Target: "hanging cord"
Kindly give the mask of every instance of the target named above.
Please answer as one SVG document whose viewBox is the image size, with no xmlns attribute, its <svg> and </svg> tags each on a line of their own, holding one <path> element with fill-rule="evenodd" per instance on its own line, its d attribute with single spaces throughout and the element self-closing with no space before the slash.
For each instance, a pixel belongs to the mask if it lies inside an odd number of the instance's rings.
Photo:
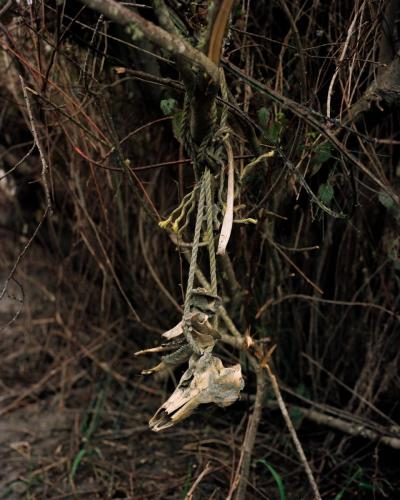
<svg viewBox="0 0 400 500">
<path fill-rule="evenodd" d="M 209 256 L 210 276 L 210 291 L 212 295 L 217 295 L 217 284 L 216 263 L 215 248 L 213 230 L 213 208 L 212 185 L 211 175 L 210 171 L 207 167 L 204 173 L 205 192 L 206 206 L 206 212 L 207 230 L 206 235 L 207 239 Z"/>
<path fill-rule="evenodd" d="M 214 238 L 213 227 L 214 213 L 214 209 L 212 187 L 212 177 L 209 169 L 207 168 L 205 172 L 206 207 L 207 231 L 207 237 L 209 257 L 210 277 L 210 291 L 213 296 L 218 296 L 216 262 L 216 258 Z M 216 313 L 211 323 L 216 331 L 218 327 L 218 316 Z"/>
<path fill-rule="evenodd" d="M 210 170 L 206 167 L 200 182 L 200 192 L 196 220 L 192 251 L 185 300 L 183 317 L 184 327 L 184 334 L 189 345 L 195 353 L 201 355 L 204 351 L 198 347 L 192 336 L 192 329 L 190 315 L 192 304 L 192 295 L 197 264 L 198 251 L 200 244 L 201 231 L 204 219 L 206 219 L 206 237 L 209 256 L 210 278 L 210 293 L 217 297 L 217 283 L 216 260 L 215 247 L 213 231 L 213 212 L 212 179 Z"/>
<path fill-rule="evenodd" d="M 205 174 L 203 174 L 200 183 L 200 192 L 197 212 L 195 228 L 192 251 L 189 272 L 184 306 L 183 321 L 184 325 L 183 332 L 188 343 L 195 353 L 201 355 L 202 351 L 195 342 L 192 335 L 192 329 L 190 317 L 191 302 L 195 275 L 197 264 L 197 259 L 204 213 L 205 193 L 205 181 L 204 183 Z"/>
<path fill-rule="evenodd" d="M 225 103 L 229 101 L 229 96 L 228 89 L 225 77 L 225 74 L 222 68 L 220 68 L 220 76 L 221 94 L 224 101 L 225 101 L 222 106 L 221 116 L 220 127 L 222 129 L 226 127 L 229 113 L 227 104 Z"/>
<path fill-rule="evenodd" d="M 193 91 L 187 87 L 184 98 L 182 117 L 180 121 L 179 134 L 183 144 L 185 150 L 189 155 L 192 159 L 194 172 L 196 182 L 200 181 L 199 180 L 199 164 L 198 157 L 196 149 L 191 133 L 191 111 L 193 99 Z"/>
</svg>

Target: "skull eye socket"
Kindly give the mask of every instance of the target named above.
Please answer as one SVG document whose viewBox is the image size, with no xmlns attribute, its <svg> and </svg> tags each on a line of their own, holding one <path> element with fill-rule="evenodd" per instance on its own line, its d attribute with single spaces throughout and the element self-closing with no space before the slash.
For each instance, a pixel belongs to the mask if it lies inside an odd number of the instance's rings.
<svg viewBox="0 0 400 500">
<path fill-rule="evenodd" d="M 179 385 L 180 388 L 188 388 L 190 385 L 193 379 L 193 376 L 189 378 L 182 381 Z"/>
</svg>

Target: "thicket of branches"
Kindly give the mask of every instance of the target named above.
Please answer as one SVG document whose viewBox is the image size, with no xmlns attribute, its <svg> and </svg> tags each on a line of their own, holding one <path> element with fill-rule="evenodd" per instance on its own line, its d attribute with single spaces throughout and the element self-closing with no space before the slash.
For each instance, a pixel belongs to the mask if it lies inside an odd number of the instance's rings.
<svg viewBox="0 0 400 500">
<path fill-rule="evenodd" d="M 109 1 L 14 2 L 0 1 L 1 72 L 0 77 L 0 207 L 2 270 L 1 413 L 10 420 L 54 413 L 68 415 L 68 433 L 58 440 L 63 452 L 33 447 L 14 478 L 11 467 L 1 486 L 11 496 L 21 490 L 35 498 L 58 498 L 65 493 L 105 498 L 184 498 L 192 486 L 194 498 L 280 498 L 318 495 L 307 482 L 307 465 L 323 498 L 388 497 L 400 486 L 392 466 L 399 450 L 399 275 L 400 265 L 399 144 L 399 8 L 395 0 L 235 2 L 225 28 L 221 63 L 210 60 L 202 43 L 215 32 L 216 20 L 207 11 L 207 3 L 173 0 L 124 5 Z M 181 320 L 188 269 L 187 244 L 193 237 L 193 222 L 180 235 L 159 226 L 197 184 L 191 153 L 199 146 L 193 136 L 192 152 L 180 126 L 190 80 L 189 70 L 203 80 L 191 102 L 200 117 L 215 95 L 217 120 L 226 112 L 235 167 L 234 225 L 225 257 L 218 257 L 218 285 L 226 317 L 219 320 L 222 338 L 215 349 L 226 366 L 240 361 L 246 384 L 242 401 L 227 409 L 198 410 L 196 415 L 167 433 L 150 437 L 147 420 L 174 386 L 173 378 L 148 379 L 138 375 L 152 361 L 133 357 L 133 352 L 160 344 L 160 334 Z M 273 374 L 277 379 L 291 418 L 289 429 L 280 414 Z M 147 456 L 140 470 L 137 428 L 149 434 Z M 295 428 L 304 448 L 305 461 L 291 439 Z M 200 253 L 199 268 L 208 275 L 206 254 Z M 226 171 L 213 169 L 216 186 Z M 206 136 L 201 123 L 190 130 Z M 221 83 L 218 65 L 225 75 L 226 89 Z M 121 8 L 141 17 L 130 20 Z M 199 468 L 188 473 L 187 462 Z M 217 1 L 217 9 L 232 2 Z M 229 158 L 217 150 L 225 165 Z M 179 55 L 177 42 L 186 44 Z"/>
</svg>

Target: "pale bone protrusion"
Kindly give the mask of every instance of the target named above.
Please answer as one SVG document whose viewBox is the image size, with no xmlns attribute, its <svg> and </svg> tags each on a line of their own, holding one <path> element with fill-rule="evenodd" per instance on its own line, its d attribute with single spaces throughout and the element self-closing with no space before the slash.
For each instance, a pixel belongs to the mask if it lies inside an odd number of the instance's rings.
<svg viewBox="0 0 400 500">
<path fill-rule="evenodd" d="M 171 329 L 167 331 L 162 334 L 163 337 L 169 339 L 175 338 L 182 334 L 183 334 L 183 320 Z"/>
<path fill-rule="evenodd" d="M 143 370 L 142 369 L 141 374 L 146 375 L 148 375 L 156 373 L 164 370 L 167 368 L 164 362 L 162 360 L 159 364 L 154 367 L 150 369 Z"/>
<path fill-rule="evenodd" d="M 177 349 L 177 356 L 172 355 L 165 356 L 163 360 L 153 368 L 142 370 L 141 374 L 148 375 L 174 368 L 189 360 L 190 353 L 183 352 L 179 352 L 179 348 L 182 347 L 184 328 L 184 319 L 171 329 L 163 333 L 162 336 L 171 342 L 163 345 L 139 351 L 134 354 L 137 356 L 160 352 L 165 352 Z M 215 344 L 216 340 L 220 338 L 220 334 L 211 324 L 209 320 L 210 315 L 198 310 L 194 310 L 189 315 L 187 319 L 190 325 L 192 336 L 203 351 L 207 350 L 211 351 Z M 198 300 L 200 306 L 200 299 Z"/>
<path fill-rule="evenodd" d="M 149 348 L 144 350 L 138 351 L 134 353 L 134 356 L 139 356 L 147 354 L 162 352 L 165 352 L 166 350 L 170 350 L 174 348 L 173 346 L 170 347 L 165 345 L 161 345 L 153 348 Z"/>
</svg>

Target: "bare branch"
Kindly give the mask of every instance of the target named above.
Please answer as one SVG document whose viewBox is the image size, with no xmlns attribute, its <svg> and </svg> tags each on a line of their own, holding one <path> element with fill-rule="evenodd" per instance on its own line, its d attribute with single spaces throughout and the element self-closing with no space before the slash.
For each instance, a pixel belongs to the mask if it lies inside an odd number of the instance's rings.
<svg viewBox="0 0 400 500">
<path fill-rule="evenodd" d="M 46 159 L 44 153 L 36 128 L 30 102 L 28 95 L 23 77 L 21 75 L 19 76 L 27 109 L 31 131 L 34 138 L 35 143 L 39 153 L 40 158 L 42 165 L 42 180 L 44 188 L 46 199 L 48 209 L 49 207 L 50 214 L 52 214 L 52 208 L 50 191 L 47 180 L 46 176 L 49 170 L 49 167 Z"/>
<path fill-rule="evenodd" d="M 133 37 L 134 36 L 139 38 L 143 36 L 157 45 L 163 48 L 174 55 L 178 55 L 190 62 L 199 65 L 217 84 L 219 80 L 219 74 L 217 66 L 204 54 L 195 48 L 175 34 L 169 33 L 121 4 L 113 0 L 80 0 L 86 5 L 96 11 L 100 12 L 110 19 L 123 26 L 132 26 Z"/>
<path fill-rule="evenodd" d="M 273 390 L 276 398 L 283 417 L 290 433 L 293 441 L 302 463 L 309 481 L 311 487 L 314 493 L 315 500 L 321 500 L 321 496 L 310 466 L 308 462 L 301 444 L 299 440 L 295 429 L 290 418 L 289 414 L 284 401 L 282 397 L 278 383 L 275 376 L 267 362 L 265 366 L 268 372 Z"/>
</svg>

